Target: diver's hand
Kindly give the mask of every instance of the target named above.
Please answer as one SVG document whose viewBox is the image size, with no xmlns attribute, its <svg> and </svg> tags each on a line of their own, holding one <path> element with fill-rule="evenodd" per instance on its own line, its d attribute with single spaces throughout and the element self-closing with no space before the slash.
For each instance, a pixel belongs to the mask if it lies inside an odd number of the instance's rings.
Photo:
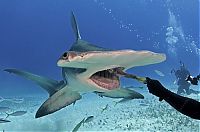
<svg viewBox="0 0 200 132">
<path fill-rule="evenodd" d="M 150 77 L 146 77 L 146 81 L 149 92 L 154 95 L 158 97 L 159 97 L 159 101 L 161 101 L 166 97 L 167 97 L 168 90 L 163 86 L 162 85 L 158 80 L 154 80 L 149 78 Z"/>
</svg>

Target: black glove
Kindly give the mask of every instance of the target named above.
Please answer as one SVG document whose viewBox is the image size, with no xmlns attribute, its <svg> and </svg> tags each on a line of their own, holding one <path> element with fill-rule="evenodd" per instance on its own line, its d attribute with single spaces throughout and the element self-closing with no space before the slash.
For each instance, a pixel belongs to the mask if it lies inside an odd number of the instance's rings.
<svg viewBox="0 0 200 132">
<path fill-rule="evenodd" d="M 168 92 L 169 93 L 167 89 L 164 87 L 162 85 L 158 80 L 154 80 L 147 77 L 146 76 L 146 81 L 149 92 L 158 97 L 159 97 L 159 101 L 161 101 L 168 96 Z"/>
</svg>

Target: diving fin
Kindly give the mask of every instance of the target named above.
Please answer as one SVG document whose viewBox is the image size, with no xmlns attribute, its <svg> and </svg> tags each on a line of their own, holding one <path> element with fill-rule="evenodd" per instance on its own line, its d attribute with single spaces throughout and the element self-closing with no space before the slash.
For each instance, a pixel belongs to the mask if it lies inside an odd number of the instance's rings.
<svg viewBox="0 0 200 132">
<path fill-rule="evenodd" d="M 144 96 L 141 94 L 133 90 L 121 88 L 117 89 L 111 90 L 107 92 L 99 92 L 95 91 L 95 93 L 99 95 L 101 97 L 105 96 L 103 97 L 116 98 L 125 98 L 140 99 L 144 99 Z"/>
<path fill-rule="evenodd" d="M 55 112 L 71 104 L 76 102 L 77 100 L 81 99 L 81 95 L 78 92 L 72 91 L 69 89 L 65 87 L 54 94 L 45 101 L 38 110 L 35 116 L 35 118 L 38 118 Z"/>
<path fill-rule="evenodd" d="M 55 80 L 44 77 L 34 74 L 24 71 L 16 69 L 5 69 L 4 71 L 11 73 L 14 73 L 15 74 L 23 77 L 34 82 L 44 89 L 48 92 L 50 96 L 52 95 L 62 88 L 66 85 L 64 82 L 65 81 L 60 81 L 60 82 Z"/>
</svg>

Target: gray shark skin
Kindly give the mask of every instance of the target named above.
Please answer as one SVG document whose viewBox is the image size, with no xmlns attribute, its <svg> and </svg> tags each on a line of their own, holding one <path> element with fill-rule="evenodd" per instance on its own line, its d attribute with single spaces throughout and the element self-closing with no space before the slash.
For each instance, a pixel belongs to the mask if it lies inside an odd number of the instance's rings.
<svg viewBox="0 0 200 132">
<path fill-rule="evenodd" d="M 5 69 L 5 71 L 21 76 L 27 79 L 31 80 L 40 86 L 49 93 L 49 97 L 40 107 L 37 112 L 35 117 L 38 118 L 55 112 L 69 105 L 74 103 L 82 98 L 81 95 L 85 93 L 92 92 L 105 97 L 114 98 L 143 99 L 144 97 L 143 95 L 133 90 L 129 89 L 121 88 L 120 83 L 120 77 L 115 73 L 116 69 L 124 70 L 124 72 L 128 69 L 133 67 L 159 63 L 164 61 L 166 58 L 164 54 L 156 53 L 149 51 L 120 50 L 111 50 L 96 46 L 86 41 L 82 40 L 76 20 L 73 11 L 71 17 L 71 22 L 72 26 L 75 36 L 76 40 L 70 49 L 61 56 L 57 63 L 58 66 L 61 67 L 63 80 L 58 81 L 37 75 L 24 71 L 16 69 Z"/>
</svg>

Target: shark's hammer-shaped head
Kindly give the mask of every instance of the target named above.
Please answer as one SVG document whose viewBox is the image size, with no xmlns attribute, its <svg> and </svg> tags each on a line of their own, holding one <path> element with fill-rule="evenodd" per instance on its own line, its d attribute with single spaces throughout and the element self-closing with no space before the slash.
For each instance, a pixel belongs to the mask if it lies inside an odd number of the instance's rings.
<svg viewBox="0 0 200 132">
<path fill-rule="evenodd" d="M 65 52 L 59 60 L 57 64 L 61 67 L 81 68 L 86 69 L 86 71 L 77 76 L 85 79 L 83 80 L 89 83 L 89 84 L 101 89 L 109 90 L 117 88 L 119 88 L 120 84 L 120 79 L 119 81 L 120 76 L 115 72 L 119 69 L 122 70 L 126 70 L 130 68 L 138 66 L 142 66 L 152 64 L 159 63 L 165 60 L 166 58 L 164 54 L 155 53 L 150 51 L 145 51 L 123 50 L 117 50 L 115 51 L 101 51 L 77 52 L 71 51 Z"/>
<path fill-rule="evenodd" d="M 117 88 L 120 86 L 119 76 L 117 76 L 114 72 L 114 68 L 117 68 L 117 66 L 112 65 L 108 64 L 108 65 L 104 63 L 106 60 L 103 59 L 105 59 L 107 55 L 106 56 L 105 52 L 96 51 L 86 52 L 81 52 L 67 51 L 69 52 L 65 52 L 58 61 L 57 65 L 61 67 L 80 68 L 85 69 L 87 70 L 83 73 L 76 76 L 78 76 L 86 83 L 100 90 L 109 90 Z M 104 60 L 102 63 L 101 59 L 102 60 Z"/>
</svg>

